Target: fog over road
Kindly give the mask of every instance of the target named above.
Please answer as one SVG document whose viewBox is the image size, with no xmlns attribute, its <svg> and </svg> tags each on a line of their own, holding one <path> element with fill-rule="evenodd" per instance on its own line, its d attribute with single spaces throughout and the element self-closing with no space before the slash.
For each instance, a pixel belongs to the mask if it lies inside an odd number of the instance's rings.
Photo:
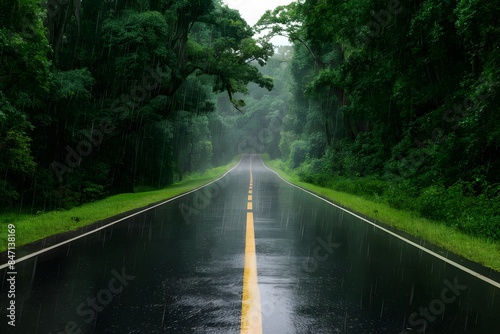
<svg viewBox="0 0 500 334">
<path fill-rule="evenodd" d="M 265 167 L 258 155 L 246 155 L 232 171 L 216 182 L 157 207 L 133 216 L 106 228 L 32 257 L 17 264 L 16 301 L 16 328 L 7 326 L 7 268 L 1 269 L 2 283 L 0 294 L 1 333 L 247 333 L 422 333 L 500 333 L 500 288 L 457 267 L 361 219 L 285 182 Z M 439 254 L 488 276 L 494 274 L 432 248 Z"/>
</svg>

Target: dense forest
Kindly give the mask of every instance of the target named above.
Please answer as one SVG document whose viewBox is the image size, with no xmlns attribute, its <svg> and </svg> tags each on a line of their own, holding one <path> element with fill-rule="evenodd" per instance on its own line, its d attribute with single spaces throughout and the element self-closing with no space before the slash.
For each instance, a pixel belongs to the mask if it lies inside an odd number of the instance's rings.
<svg viewBox="0 0 500 334">
<path fill-rule="evenodd" d="M 494 1 L 478 0 L 441 1 L 355 0 L 301 0 L 265 13 L 254 28 L 219 0 L 2 0 L 0 7 L 0 183 L 0 209 L 33 212 L 74 206 L 116 193 L 133 191 L 137 187 L 161 188 L 183 178 L 186 174 L 229 162 L 237 153 L 266 153 L 283 161 L 283 167 L 299 174 L 302 180 L 383 202 L 453 226 L 465 232 L 495 240 L 500 239 L 500 133 L 499 121 L 500 8 Z M 287 36 L 292 46 L 274 47 L 269 40 L 276 35 Z"/>
<path fill-rule="evenodd" d="M 281 129 L 279 150 L 286 167 L 295 170 L 302 180 L 384 202 L 394 207 L 412 211 L 424 217 L 439 221 L 471 234 L 498 240 L 500 236 L 500 86 L 500 8 L 497 3 L 483 0 L 438 1 L 434 0 L 409 1 L 387 0 L 341 0 L 335 1 L 305 0 L 266 12 L 255 27 L 268 36 L 286 35 L 294 45 L 293 56 L 290 62 L 292 100 Z"/>
<path fill-rule="evenodd" d="M 203 170 L 212 165 L 226 163 L 236 155 L 237 148 L 228 147 L 225 131 L 231 128 L 231 121 L 214 112 L 219 99 L 229 105 L 229 116 L 242 115 L 244 101 L 235 97 L 236 92 L 247 92 L 248 82 L 265 91 L 272 89 L 272 79 L 259 71 L 273 53 L 272 44 L 253 39 L 254 32 L 236 11 L 215 0 L 166 1 L 151 0 L 115 1 L 93 0 L 2 0 L 0 7 L 0 127 L 0 205 L 2 209 L 36 212 L 70 207 L 116 193 L 133 191 L 137 187 L 163 187 L 183 178 L 186 173 Z M 224 92 L 226 99 L 219 97 Z"/>
</svg>

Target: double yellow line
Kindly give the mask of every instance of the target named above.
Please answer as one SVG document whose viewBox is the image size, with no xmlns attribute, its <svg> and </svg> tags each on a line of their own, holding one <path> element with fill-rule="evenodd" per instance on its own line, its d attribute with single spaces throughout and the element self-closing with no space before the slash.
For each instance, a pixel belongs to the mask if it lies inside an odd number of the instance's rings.
<svg viewBox="0 0 500 334">
<path fill-rule="evenodd" d="M 261 308 L 260 293 L 258 285 L 254 227 L 253 207 L 252 203 L 253 189 L 252 161 L 250 156 L 250 181 L 248 193 L 246 227 L 245 258 L 243 284 L 242 309 L 241 314 L 241 333 L 262 333 L 262 325 Z"/>
</svg>

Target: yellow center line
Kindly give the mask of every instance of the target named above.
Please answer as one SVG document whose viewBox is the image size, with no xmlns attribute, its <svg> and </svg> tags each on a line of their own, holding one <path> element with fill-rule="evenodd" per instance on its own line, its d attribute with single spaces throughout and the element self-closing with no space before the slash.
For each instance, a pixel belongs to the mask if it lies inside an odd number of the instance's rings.
<svg viewBox="0 0 500 334">
<path fill-rule="evenodd" d="M 247 209 L 246 228 L 245 255 L 242 302 L 241 321 L 241 333 L 257 333 L 262 334 L 261 306 L 257 275 L 257 268 L 255 242 L 254 225 L 254 221 L 252 207 L 252 184 L 253 180 L 251 158 L 250 161 L 250 182 Z"/>
</svg>

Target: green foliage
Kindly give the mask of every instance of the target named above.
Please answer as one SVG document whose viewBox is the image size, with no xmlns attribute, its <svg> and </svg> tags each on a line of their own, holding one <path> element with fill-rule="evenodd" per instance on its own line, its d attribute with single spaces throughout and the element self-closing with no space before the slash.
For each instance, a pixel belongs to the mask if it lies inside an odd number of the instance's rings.
<svg viewBox="0 0 500 334">
<path fill-rule="evenodd" d="M 82 197 L 82 201 L 85 202 L 92 202 L 96 200 L 104 198 L 108 193 L 103 185 L 96 184 L 89 182 L 87 182 L 83 184 Z"/>
<path fill-rule="evenodd" d="M 324 168 L 324 161 L 315 159 L 306 161 L 294 170 L 301 181 L 355 195 L 370 200 L 387 204 L 396 209 L 414 212 L 421 216 L 457 229 L 467 234 L 492 240 L 500 240 L 500 204 L 500 185 L 487 185 L 487 190 L 479 196 L 475 195 L 474 185 L 461 181 L 450 187 L 446 187 L 438 184 L 423 188 L 415 185 L 408 181 L 400 182 L 389 181 L 373 176 L 359 177 L 333 176 L 328 173 L 328 168 Z"/>
<path fill-rule="evenodd" d="M 2 152 L 0 160 L 2 161 L 1 169 L 20 175 L 29 175 L 34 173 L 35 167 L 36 165 L 31 155 L 30 144 L 31 140 L 24 131 L 12 129 L 6 132 L 5 137 L 0 139 L 0 152 Z"/>
<path fill-rule="evenodd" d="M 40 2 L 36 0 L 18 0 L 15 5 L 8 1 L 1 1 L 0 6 L 0 23 L 0 48 L 2 56 L 0 58 L 0 92 L 6 94 L 12 104 L 17 107 L 21 106 L 20 96 L 24 94 L 32 95 L 46 91 L 48 87 L 48 76 L 50 63 L 47 57 L 49 50 L 46 32 L 43 26 L 43 19 L 44 15 L 40 6 Z"/>
<path fill-rule="evenodd" d="M 56 71 L 51 74 L 52 96 L 50 97 L 56 101 L 65 100 L 88 100 L 91 96 L 91 87 L 95 81 L 88 69 L 84 68 L 82 69 L 78 69 L 66 71 Z"/>
<path fill-rule="evenodd" d="M 284 119 L 279 147 L 284 160 L 295 169 L 301 180 L 384 202 L 469 233 L 498 240 L 498 196 L 489 191 L 500 183 L 500 131 L 497 108 L 499 102 L 499 7 L 482 0 L 447 2 L 428 0 L 417 3 L 352 0 L 336 1 L 304 0 L 266 12 L 255 27 L 266 34 L 266 38 L 281 34 L 287 35 L 294 44 L 289 69 L 293 79 L 290 87 L 293 97 Z"/>
<path fill-rule="evenodd" d="M 111 193 L 132 192 L 135 186 L 161 188 L 190 173 L 203 170 L 243 152 L 268 152 L 270 157 L 280 157 L 306 181 L 336 188 L 410 210 L 473 234 L 498 238 L 500 163 L 500 128 L 498 122 L 500 59 L 499 6 L 485 0 L 464 0 L 453 2 L 424 0 L 417 3 L 358 0 L 327 1 L 315 0 L 298 1 L 266 12 L 253 29 L 237 13 L 217 0 L 107 1 L 70 1 L 60 5 L 58 12 L 46 15 L 37 0 L 17 0 L 15 6 L 7 1 L 0 3 L 0 134 L 0 206 L 23 209 L 29 203 L 31 210 L 67 207 L 93 201 Z M 286 35 L 294 45 L 275 49 L 269 41 L 275 35 Z M 62 178 L 55 177 L 48 167 L 55 162 L 64 167 Z M 264 33 L 262 38 L 254 39 L 254 32 Z"/>
<path fill-rule="evenodd" d="M 289 170 L 281 160 L 270 161 L 264 154 L 263 158 L 266 164 L 277 172 L 285 179 L 301 187 L 317 194 L 355 212 L 371 217 L 384 224 L 406 232 L 420 239 L 426 240 L 443 248 L 486 266 L 495 270 L 500 270 L 500 249 L 497 242 L 483 236 L 476 237 L 440 223 L 420 217 L 413 211 L 396 209 L 384 203 L 382 198 L 367 199 L 354 195 L 300 181 L 294 172 Z M 412 185 L 397 183 L 388 186 L 399 192 L 396 188 L 406 188 L 400 194 L 405 196 L 415 190 Z M 352 180 L 347 178 L 346 183 Z"/>
<path fill-rule="evenodd" d="M 192 159 L 197 162 L 196 171 L 201 172 L 205 171 L 211 166 L 212 148 L 212 144 L 210 140 L 206 140 L 201 142 L 193 148 L 193 155 Z"/>
<path fill-rule="evenodd" d="M 31 210 L 65 208 L 99 199 L 113 193 L 132 192 L 136 186 L 162 188 L 194 171 L 201 171 L 211 167 L 213 162 L 223 163 L 234 156 L 236 150 L 229 150 L 223 159 L 215 159 L 228 143 L 222 140 L 211 126 L 207 114 L 215 112 L 217 93 L 227 93 L 234 106 L 242 110 L 245 103 L 242 93 L 247 93 L 250 82 L 269 91 L 273 86 L 273 79 L 259 70 L 272 56 L 274 47 L 269 43 L 253 39 L 254 32 L 236 11 L 215 0 L 150 1 L 140 0 L 110 2 L 98 0 L 60 2 L 46 14 L 37 0 L 17 0 L 14 5 L 5 1 L 0 4 L 0 168 L 3 178 L 0 188 L 0 207 L 23 210 L 29 205 Z"/>
<path fill-rule="evenodd" d="M 490 187 L 489 194 L 483 194 L 479 196 L 474 196 L 471 184 L 463 182 L 459 182 L 448 188 L 440 186 L 432 186 L 423 190 L 416 202 L 417 209 L 423 217 L 446 222 L 448 225 L 453 226 L 469 234 L 473 235 L 486 237 L 495 240 L 500 240 L 500 211 L 499 198 L 498 194 L 500 190 L 499 185 Z"/>
<path fill-rule="evenodd" d="M 218 178 L 236 164 L 238 160 L 234 159 L 230 164 L 211 169 L 201 174 L 191 175 L 183 181 L 170 186 L 164 189 L 116 195 L 101 200 L 75 207 L 47 212 L 41 211 L 31 214 L 7 212 L 0 213 L 0 225 L 11 223 L 16 223 L 16 245 L 21 246 L 42 239 L 55 234 L 71 231 L 87 226 L 101 220 L 121 214 L 125 212 L 141 208 L 179 195 L 201 186 Z M 1 234 L 0 239 L 0 251 L 7 250 L 7 234 Z M 89 195 L 99 193 L 101 189 L 88 183 Z"/>
<path fill-rule="evenodd" d="M 23 180 L 34 176 L 37 165 L 32 154 L 31 144 L 32 140 L 29 134 L 32 127 L 25 115 L 19 112 L 6 100 L 0 101 L 0 117 L 0 171 L 3 176 L 0 186 L 0 207 L 8 205 L 12 205 L 19 199 L 24 187 Z"/>
<path fill-rule="evenodd" d="M 418 187 L 408 181 L 402 181 L 400 182 L 391 182 L 387 184 L 386 190 L 384 194 L 384 198 L 387 203 L 392 207 L 396 209 L 410 210 L 415 212 L 418 210 L 415 199 L 419 196 L 420 191 Z"/>
<path fill-rule="evenodd" d="M 136 77 L 153 58 L 160 62 L 174 63 L 176 57 L 173 50 L 167 48 L 165 41 L 168 40 L 170 32 L 165 16 L 158 12 L 136 12 L 127 10 L 118 18 L 110 18 L 104 22 L 102 30 L 104 45 L 109 50 L 113 50 L 114 66 L 115 74 L 125 79 L 132 79 Z"/>
<path fill-rule="evenodd" d="M 2 199 L 2 206 L 10 205 L 11 206 L 19 200 L 20 195 L 19 193 L 13 185 L 5 180 L 0 180 L 0 195 Z"/>
<path fill-rule="evenodd" d="M 303 140 L 297 140 L 292 143 L 290 153 L 290 166 L 291 168 L 295 168 L 297 167 L 306 160 L 307 156 L 308 149 L 307 142 Z"/>
</svg>

